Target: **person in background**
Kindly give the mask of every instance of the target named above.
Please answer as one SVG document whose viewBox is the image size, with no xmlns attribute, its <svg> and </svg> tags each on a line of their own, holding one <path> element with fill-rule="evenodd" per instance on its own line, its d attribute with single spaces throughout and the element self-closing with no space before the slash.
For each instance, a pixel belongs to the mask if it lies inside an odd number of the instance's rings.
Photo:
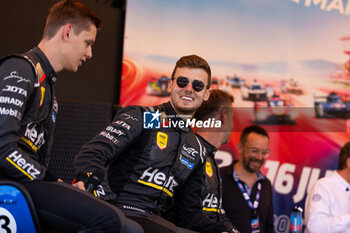
<svg viewBox="0 0 350 233">
<path fill-rule="evenodd" d="M 21 55 L 11 55 L 0 59 L 0 179 L 20 182 L 29 193 L 34 203 L 41 224 L 46 228 L 57 230 L 61 232 L 143 232 L 138 224 L 126 219 L 124 215 L 119 209 L 65 183 L 48 170 L 51 146 L 58 107 L 54 93 L 54 84 L 57 78 L 57 73 L 63 70 L 75 72 L 88 59 L 92 57 L 92 46 L 95 41 L 97 30 L 101 28 L 101 21 L 97 17 L 94 12 L 78 1 L 66 0 L 55 3 L 52 7 L 47 18 L 42 38 L 38 46 Z M 129 223 L 136 227 L 128 230 Z M 6 222 L 3 226 L 5 230 Z"/>
<path fill-rule="evenodd" d="M 204 148 L 188 124 L 196 111 L 205 99 L 209 99 L 210 91 L 211 70 L 207 62 L 196 54 L 180 57 L 175 66 L 168 87 L 170 93 L 170 101 L 157 106 L 150 107 L 136 106 L 127 106 L 116 114 L 112 123 L 88 143 L 82 147 L 75 160 L 76 176 L 78 181 L 75 185 L 83 190 L 90 186 L 88 174 L 95 176 L 103 183 L 105 171 L 108 165 L 107 176 L 112 195 L 99 195 L 99 197 L 112 203 L 121 208 L 127 216 L 138 222 L 146 232 L 188 232 L 188 229 L 181 229 L 170 222 L 161 217 L 171 204 L 176 196 L 175 203 L 179 211 L 179 226 L 200 232 L 226 232 L 226 227 L 221 224 L 212 222 L 199 211 L 201 205 L 200 200 L 201 182 L 205 157 Z"/>
<path fill-rule="evenodd" d="M 350 142 L 347 142 L 341 149 L 338 159 L 338 169 L 330 176 L 319 179 L 312 187 L 307 196 L 305 207 L 305 218 L 307 229 L 309 233 L 322 232 L 333 233 L 337 232 L 348 233 L 350 232 Z"/>
<path fill-rule="evenodd" d="M 270 155 L 269 142 L 269 136 L 265 129 L 255 124 L 244 129 L 241 135 L 237 148 L 240 157 L 230 165 L 225 167 L 220 168 L 220 173 L 222 177 L 223 187 L 223 207 L 231 223 L 241 232 L 254 232 L 267 233 L 274 232 L 273 217 L 272 188 L 271 183 L 265 176 L 261 174 L 260 169 L 264 163 L 266 158 Z"/>
<path fill-rule="evenodd" d="M 229 221 L 226 217 L 222 208 L 222 190 L 221 179 L 218 167 L 215 161 L 215 154 L 222 144 L 228 143 L 232 131 L 234 127 L 233 120 L 233 110 L 232 105 L 234 101 L 233 96 L 221 90 L 212 90 L 211 94 L 208 101 L 204 101 L 200 108 L 196 112 L 194 117 L 195 119 L 204 121 L 210 119 L 214 119 L 220 121 L 222 123 L 220 128 L 213 128 L 209 129 L 204 127 L 197 128 L 196 133 L 204 144 L 207 150 L 207 154 L 202 181 L 201 195 L 202 209 L 203 213 L 209 217 L 213 222 L 220 222 L 224 224 L 228 232 L 239 232 Z"/>
</svg>

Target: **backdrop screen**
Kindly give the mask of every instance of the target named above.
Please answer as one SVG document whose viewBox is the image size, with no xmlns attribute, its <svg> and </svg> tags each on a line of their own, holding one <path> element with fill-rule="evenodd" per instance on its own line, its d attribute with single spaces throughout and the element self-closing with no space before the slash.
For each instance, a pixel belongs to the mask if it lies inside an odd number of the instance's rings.
<svg viewBox="0 0 350 233">
<path fill-rule="evenodd" d="M 314 182 L 337 168 L 337 159 L 340 148 L 350 139 L 348 121 L 350 110 L 349 86 L 350 82 L 350 61 L 348 62 L 350 51 L 350 29 L 349 25 L 350 1 L 277 0 L 256 1 L 252 0 L 195 0 L 191 1 L 153 0 L 143 1 L 129 0 L 127 7 L 121 92 L 121 105 L 155 105 L 168 100 L 169 96 L 166 83 L 170 76 L 176 61 L 183 55 L 196 54 L 206 59 L 211 66 L 213 75 L 212 88 L 220 88 L 234 95 L 234 120 L 235 128 L 231 135 L 229 143 L 222 146 L 216 156 L 220 166 L 229 164 L 236 156 L 236 147 L 241 131 L 250 124 L 259 124 L 269 131 L 272 151 L 261 170 L 273 183 L 275 216 L 275 227 L 277 232 L 289 232 L 288 216 L 294 205 L 304 206 L 307 191 Z"/>
</svg>

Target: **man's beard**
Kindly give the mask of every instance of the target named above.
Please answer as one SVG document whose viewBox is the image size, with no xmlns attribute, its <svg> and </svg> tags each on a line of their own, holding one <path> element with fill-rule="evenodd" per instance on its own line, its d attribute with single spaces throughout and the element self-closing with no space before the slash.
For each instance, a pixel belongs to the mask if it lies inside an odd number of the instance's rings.
<svg viewBox="0 0 350 233">
<path fill-rule="evenodd" d="M 257 173 L 260 169 L 265 160 L 265 159 L 260 160 L 255 158 L 243 158 L 243 165 L 245 169 L 246 170 L 251 173 Z M 258 162 L 260 163 L 260 167 L 259 165 L 258 169 L 251 168 L 250 163 L 252 162 Z"/>
</svg>

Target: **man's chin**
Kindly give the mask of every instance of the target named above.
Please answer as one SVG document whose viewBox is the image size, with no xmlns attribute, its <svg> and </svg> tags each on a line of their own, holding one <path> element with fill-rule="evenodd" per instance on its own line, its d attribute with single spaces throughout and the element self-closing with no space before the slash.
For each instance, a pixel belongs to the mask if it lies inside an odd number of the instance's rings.
<svg viewBox="0 0 350 233">
<path fill-rule="evenodd" d="M 181 114 L 191 115 L 197 110 L 192 107 L 190 107 L 184 106 L 186 107 L 181 106 L 181 107 L 179 106 L 177 110 L 179 110 L 177 111 L 183 113 Z"/>
</svg>

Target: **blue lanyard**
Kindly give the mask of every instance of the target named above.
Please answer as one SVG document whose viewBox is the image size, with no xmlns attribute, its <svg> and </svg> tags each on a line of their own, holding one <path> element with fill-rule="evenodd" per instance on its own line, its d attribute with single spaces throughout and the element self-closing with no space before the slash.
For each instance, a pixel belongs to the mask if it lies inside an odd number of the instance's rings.
<svg viewBox="0 0 350 233">
<path fill-rule="evenodd" d="M 262 182 L 258 181 L 257 188 L 256 199 L 255 197 L 254 203 L 251 202 L 250 197 L 247 192 L 244 188 L 241 182 L 242 181 L 236 180 L 236 182 L 242 193 L 249 206 L 253 211 L 256 210 L 259 204 L 260 195 L 261 189 L 261 183 Z"/>
</svg>

